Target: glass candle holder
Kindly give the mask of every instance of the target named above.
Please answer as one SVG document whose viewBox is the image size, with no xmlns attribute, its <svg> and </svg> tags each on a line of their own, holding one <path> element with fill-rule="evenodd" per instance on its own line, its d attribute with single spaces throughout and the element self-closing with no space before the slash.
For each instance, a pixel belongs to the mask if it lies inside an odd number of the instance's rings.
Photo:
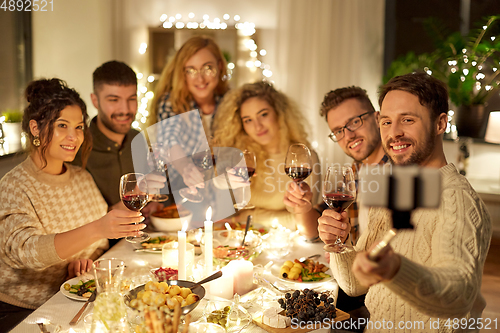
<svg viewBox="0 0 500 333">
<path fill-rule="evenodd" d="M 162 267 L 169 268 L 178 269 L 178 242 L 170 242 L 162 245 Z M 188 279 L 193 276 L 194 261 L 195 255 L 195 247 L 193 244 L 187 243 L 186 246 L 185 262 L 186 266 L 186 275 Z"/>
</svg>

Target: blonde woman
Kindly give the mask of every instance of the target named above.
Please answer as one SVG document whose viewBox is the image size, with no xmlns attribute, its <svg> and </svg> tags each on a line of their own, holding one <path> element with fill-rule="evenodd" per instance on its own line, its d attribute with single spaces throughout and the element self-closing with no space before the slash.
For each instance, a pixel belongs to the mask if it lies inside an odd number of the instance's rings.
<svg viewBox="0 0 500 333">
<path fill-rule="evenodd" d="M 283 225 L 291 229 L 298 229 L 307 239 L 313 239 L 318 236 L 317 221 L 307 218 L 306 214 L 292 214 L 287 211 L 284 202 L 284 195 L 288 186 L 293 186 L 291 179 L 284 173 L 284 163 L 288 146 L 293 143 L 303 143 L 310 147 L 304 125 L 306 121 L 296 105 L 285 95 L 277 90 L 270 84 L 263 82 L 247 84 L 236 90 L 227 93 L 220 105 L 214 121 L 214 138 L 220 147 L 233 147 L 254 152 L 257 159 L 256 175 L 251 182 L 251 202 L 256 208 L 252 210 L 240 210 L 235 217 L 239 221 L 245 221 L 247 215 L 251 214 L 256 222 L 269 226 L 275 218 Z M 306 181 L 313 190 L 310 200 L 314 205 L 318 200 L 321 175 L 318 169 L 319 164 L 317 154 L 312 150 L 312 156 L 314 168 L 312 174 Z"/>
<path fill-rule="evenodd" d="M 203 136 L 210 137 L 213 118 L 216 112 L 218 103 L 222 97 L 229 89 L 227 81 L 227 64 L 218 45 L 210 38 L 203 36 L 195 36 L 186 41 L 165 68 L 157 85 L 152 103 L 150 121 L 154 123 L 169 119 L 165 126 L 158 126 L 158 140 L 172 146 L 179 142 L 177 149 L 183 148 L 175 152 L 178 156 L 191 154 L 199 143 L 198 137 Z M 201 173 L 195 168 L 191 166 L 185 170 L 177 170 L 182 176 L 185 184 L 191 187 L 204 181 Z M 193 110 L 198 110 L 202 122 L 189 119 L 184 119 L 180 117 L 171 118 Z M 179 174 L 173 170 L 170 175 L 170 181 L 176 183 Z M 181 188 L 183 185 L 174 185 L 175 188 Z"/>
</svg>

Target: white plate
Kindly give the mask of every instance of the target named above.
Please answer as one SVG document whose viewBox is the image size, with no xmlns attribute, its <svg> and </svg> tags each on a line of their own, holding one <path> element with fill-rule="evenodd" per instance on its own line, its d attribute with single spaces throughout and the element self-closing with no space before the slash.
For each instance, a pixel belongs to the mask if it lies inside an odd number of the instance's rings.
<svg viewBox="0 0 500 333">
<path fill-rule="evenodd" d="M 88 298 L 80 296 L 76 295 L 78 294 L 73 294 L 66 290 L 65 291 L 64 285 L 67 283 L 71 285 L 75 285 L 83 278 L 81 277 L 76 277 L 64 282 L 60 287 L 60 290 L 62 294 L 68 298 L 73 300 L 86 302 L 88 299 Z"/>
<path fill-rule="evenodd" d="M 296 280 L 292 280 L 284 278 L 280 275 L 280 270 L 285 261 L 274 264 L 271 268 L 271 274 L 278 279 L 283 282 L 285 282 L 288 284 L 312 285 L 319 285 L 332 280 L 334 279 L 331 271 L 329 268 L 325 273 L 331 276 L 318 281 L 311 281 L 301 282 Z M 328 267 L 330 266 L 326 263 L 321 261 L 318 262 Z"/>
</svg>

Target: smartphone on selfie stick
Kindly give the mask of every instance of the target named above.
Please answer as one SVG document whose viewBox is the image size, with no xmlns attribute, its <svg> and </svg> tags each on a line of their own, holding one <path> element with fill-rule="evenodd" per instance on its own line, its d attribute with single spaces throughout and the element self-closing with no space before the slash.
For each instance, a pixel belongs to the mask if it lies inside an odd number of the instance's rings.
<svg viewBox="0 0 500 333">
<path fill-rule="evenodd" d="M 440 204 L 442 190 L 441 187 L 441 176 L 439 170 L 434 168 L 424 168 L 416 166 L 397 166 L 386 164 L 385 165 L 367 166 L 362 168 L 359 173 L 358 190 L 361 203 L 368 207 L 384 207 L 391 210 L 392 221 L 393 227 L 369 254 L 369 258 L 373 261 L 377 261 L 380 255 L 388 245 L 399 229 L 412 229 L 415 227 L 410 222 L 412 211 L 418 208 L 437 209 Z"/>
</svg>

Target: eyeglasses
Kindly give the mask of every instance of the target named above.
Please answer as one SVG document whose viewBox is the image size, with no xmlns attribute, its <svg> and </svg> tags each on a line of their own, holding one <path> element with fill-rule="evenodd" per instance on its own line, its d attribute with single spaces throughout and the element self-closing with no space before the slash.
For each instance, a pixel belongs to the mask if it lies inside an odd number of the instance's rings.
<svg viewBox="0 0 500 333">
<path fill-rule="evenodd" d="M 345 134 L 345 130 L 343 129 L 348 129 L 351 133 L 358 129 L 363 125 L 363 121 L 362 117 L 366 115 L 368 115 L 373 113 L 376 111 L 369 111 L 351 119 L 346 125 L 341 128 L 338 129 L 331 132 L 328 136 L 333 142 L 337 142 L 344 138 Z"/>
<path fill-rule="evenodd" d="M 204 66 L 199 70 L 192 68 L 187 68 L 185 71 L 186 76 L 192 79 L 196 79 L 199 75 L 201 75 L 205 77 L 215 77 L 217 73 L 217 69 L 215 68 L 211 65 L 206 65 Z"/>
</svg>

